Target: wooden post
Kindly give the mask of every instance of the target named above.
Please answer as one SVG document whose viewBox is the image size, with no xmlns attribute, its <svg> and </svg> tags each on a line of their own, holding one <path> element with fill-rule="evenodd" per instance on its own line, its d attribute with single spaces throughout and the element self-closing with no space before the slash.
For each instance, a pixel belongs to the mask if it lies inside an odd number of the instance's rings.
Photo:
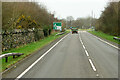
<svg viewBox="0 0 120 80">
<path fill-rule="evenodd" d="M 5 61 L 7 64 L 8 60 L 8 57 L 5 57 Z"/>
<path fill-rule="evenodd" d="M 13 60 L 15 57 L 15 55 L 13 55 Z"/>
</svg>

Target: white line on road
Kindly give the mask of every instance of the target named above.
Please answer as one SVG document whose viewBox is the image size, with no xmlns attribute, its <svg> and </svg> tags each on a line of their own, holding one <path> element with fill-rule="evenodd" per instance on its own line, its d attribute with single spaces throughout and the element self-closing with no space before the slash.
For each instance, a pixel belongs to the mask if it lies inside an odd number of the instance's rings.
<svg viewBox="0 0 120 80">
<path fill-rule="evenodd" d="M 94 71 L 96 71 L 96 69 L 91 59 L 89 59 L 89 61 Z"/>
<path fill-rule="evenodd" d="M 87 56 L 89 60 L 89 62 L 92 67 L 93 71 L 97 71 L 97 70 L 92 61 L 90 58 L 88 51 L 86 49 L 80 36 L 80 33 L 79 35 L 79 39 L 82 44 L 83 47 Z"/>
<path fill-rule="evenodd" d="M 86 49 L 85 51 L 86 54 L 89 58 L 89 55 Z"/>
<path fill-rule="evenodd" d="M 83 45 L 84 50 L 85 48 L 85 46 Z"/>
<path fill-rule="evenodd" d="M 57 45 L 65 38 L 69 35 L 69 34 L 65 36 L 61 39 L 54 45 L 47 51 L 41 56 L 31 65 L 23 72 L 14 80 L 19 80 L 19 78 L 20 78 L 25 74 L 37 63 L 47 54 L 49 53 L 47 52 L 49 52 Z"/>
<path fill-rule="evenodd" d="M 97 37 L 99 40 L 113 47 L 117 49 L 120 49 L 119 47 L 115 46 L 110 43 L 103 40 Z"/>
<path fill-rule="evenodd" d="M 104 40 L 92 34 L 91 35 L 96 38 L 105 43 L 115 48 L 120 50 L 120 48 Z M 89 32 L 89 34 L 90 34 L 90 33 Z"/>
<path fill-rule="evenodd" d="M 84 45 L 82 41 L 81 40 L 82 45 Z"/>
</svg>

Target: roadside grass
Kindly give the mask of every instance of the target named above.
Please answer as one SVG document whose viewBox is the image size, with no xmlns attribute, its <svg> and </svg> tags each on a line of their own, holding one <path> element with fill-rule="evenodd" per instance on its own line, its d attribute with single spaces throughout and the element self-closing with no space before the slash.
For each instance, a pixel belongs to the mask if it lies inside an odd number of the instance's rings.
<svg viewBox="0 0 120 80">
<path fill-rule="evenodd" d="M 80 31 L 90 31 L 92 29 L 77 29 Z"/>
<path fill-rule="evenodd" d="M 109 35 L 99 31 L 87 31 L 90 33 L 104 39 L 108 40 L 112 42 L 114 42 L 118 44 L 120 44 L 120 42 L 116 40 L 115 40 L 112 38 L 116 36 Z"/>
<path fill-rule="evenodd" d="M 69 32 L 72 30 L 70 29 L 65 30 L 68 32 Z"/>
<path fill-rule="evenodd" d="M 25 54 L 19 57 L 17 57 L 13 59 L 13 58 L 11 55 L 8 59 L 8 61 L 6 64 L 5 59 L 6 58 L 1 59 L 2 61 L 2 71 L 3 71 L 16 63 L 24 58 L 38 50 L 48 44 L 60 37 L 63 36 L 61 35 L 57 35 L 57 36 L 55 35 L 59 32 L 56 32 L 50 35 L 51 36 L 45 37 L 46 38 L 39 40 L 41 41 L 33 42 L 31 43 L 20 47 L 15 49 L 12 49 L 8 51 L 2 52 L 2 54 L 9 53 L 23 53 Z M 69 33 L 69 31 L 65 31 L 67 32 L 64 34 L 62 35 L 65 35 L 67 33 Z"/>
</svg>

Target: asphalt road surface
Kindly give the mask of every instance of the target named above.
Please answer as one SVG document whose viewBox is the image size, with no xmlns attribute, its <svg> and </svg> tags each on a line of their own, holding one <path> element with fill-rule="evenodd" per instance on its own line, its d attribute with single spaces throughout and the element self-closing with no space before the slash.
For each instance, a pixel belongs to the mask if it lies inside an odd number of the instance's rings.
<svg viewBox="0 0 120 80">
<path fill-rule="evenodd" d="M 21 77 L 22 78 L 118 78 L 118 50 L 115 48 L 99 40 L 89 33 L 84 31 L 80 31 L 79 34 L 69 34 L 54 47 L 41 59 L 33 66 L 25 72 L 23 74 Z M 20 74 L 16 76 L 20 76 L 22 74 Z"/>
</svg>

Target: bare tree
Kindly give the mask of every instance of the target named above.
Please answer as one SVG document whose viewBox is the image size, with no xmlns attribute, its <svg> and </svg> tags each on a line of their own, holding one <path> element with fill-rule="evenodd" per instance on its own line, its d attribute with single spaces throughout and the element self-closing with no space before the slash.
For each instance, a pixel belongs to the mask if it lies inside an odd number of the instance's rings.
<svg viewBox="0 0 120 80">
<path fill-rule="evenodd" d="M 72 16 L 68 16 L 67 19 L 67 23 L 66 21 L 67 26 L 65 27 L 69 28 L 72 27 L 72 23 L 74 19 Z"/>
<path fill-rule="evenodd" d="M 19 17 L 24 16 L 26 21 L 27 17 L 30 17 L 32 23 L 33 21 L 36 22 L 38 28 L 43 28 L 44 26 L 45 25 L 49 27 L 52 23 L 54 19 L 54 17 L 50 14 L 52 13 L 49 13 L 43 4 L 39 4 L 35 2 L 3 2 L 3 6 L 2 4 L 3 13 L 2 11 L 3 15 L 2 19 L 3 21 L 3 29 L 14 29 L 18 26 L 16 25 L 15 25 L 18 20 L 18 19 L 22 19 Z M 27 29 L 27 25 L 28 27 L 30 22 L 28 22 L 28 23 L 22 20 L 19 21 L 23 21 L 19 23 L 22 24 L 19 26 L 23 26 L 24 25 Z M 22 23 L 23 22 L 25 23 Z M 34 28 L 34 25 L 33 26 Z"/>
</svg>

